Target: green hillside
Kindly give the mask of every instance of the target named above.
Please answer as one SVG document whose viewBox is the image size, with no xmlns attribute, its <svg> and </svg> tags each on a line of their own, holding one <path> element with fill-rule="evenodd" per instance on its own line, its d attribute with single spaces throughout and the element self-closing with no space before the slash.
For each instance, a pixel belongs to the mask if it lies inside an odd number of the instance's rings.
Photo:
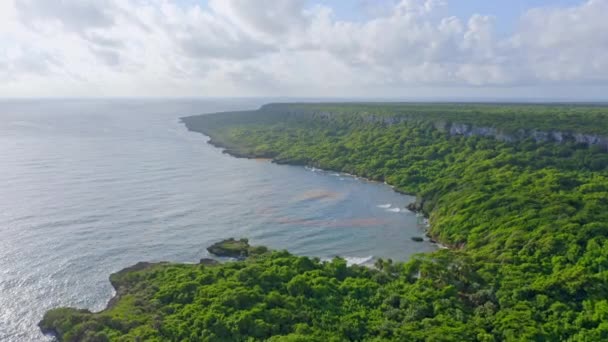
<svg viewBox="0 0 608 342">
<path fill-rule="evenodd" d="M 572 141 L 498 140 L 492 137 L 453 135 L 437 127 L 438 120 L 511 130 L 553 130 L 599 134 L 607 133 L 606 106 L 443 104 L 298 104 L 265 106 L 260 110 L 183 118 L 188 128 L 209 135 L 213 143 L 238 156 L 274 158 L 275 162 L 305 165 L 346 172 L 393 184 L 397 190 L 418 195 L 416 207 L 431 219 L 430 235 L 452 248 L 418 256 L 405 263 L 379 261 L 377 270 L 346 266 L 340 259 L 325 263 L 280 252 L 257 254 L 244 261 L 211 266 L 165 264 L 114 275 L 115 286 L 128 288 L 113 308 L 98 314 L 59 308 L 46 314 L 42 327 L 58 332 L 65 340 L 86 336 L 92 340 L 130 340 L 209 341 L 250 341 L 272 339 L 279 341 L 607 341 L 608 337 L 608 153 L 600 146 L 589 146 Z M 408 120 L 370 120 L 370 116 L 388 118 L 408 117 Z"/>
</svg>

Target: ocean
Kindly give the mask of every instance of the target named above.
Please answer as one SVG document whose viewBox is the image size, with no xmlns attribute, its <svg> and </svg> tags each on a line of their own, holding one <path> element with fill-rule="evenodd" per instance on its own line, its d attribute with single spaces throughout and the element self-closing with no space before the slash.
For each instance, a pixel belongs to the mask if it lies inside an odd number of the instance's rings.
<svg viewBox="0 0 608 342">
<path fill-rule="evenodd" d="M 424 234 L 416 215 L 403 208 L 415 198 L 396 193 L 389 186 L 343 174 L 295 166 L 276 165 L 264 160 L 237 159 L 206 143 L 207 137 L 190 131 L 179 121 L 179 117 L 220 111 L 256 108 L 267 101 L 263 99 L 171 100 L 117 99 L 109 100 L 79 99 L 0 100 L 0 341 L 44 341 L 53 339 L 40 333 L 37 324 L 46 310 L 59 306 L 71 306 L 97 311 L 103 309 L 114 292 L 108 280 L 110 274 L 140 261 L 196 262 L 207 255 L 206 246 L 227 237 L 246 237 L 254 244 L 327 259 L 337 255 L 345 257 L 351 263 L 372 263 L 377 257 L 407 260 L 412 254 L 433 251 L 437 247 L 428 242 L 416 243 L 410 239 Z"/>
</svg>

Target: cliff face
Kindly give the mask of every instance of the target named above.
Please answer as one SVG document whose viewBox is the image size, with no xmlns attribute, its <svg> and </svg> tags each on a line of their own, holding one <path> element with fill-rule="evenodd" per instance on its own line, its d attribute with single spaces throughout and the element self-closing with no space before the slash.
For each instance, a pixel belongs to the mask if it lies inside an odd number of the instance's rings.
<svg viewBox="0 0 608 342">
<path fill-rule="evenodd" d="M 446 132 L 453 136 L 479 136 L 495 138 L 500 141 L 512 142 L 531 138 L 538 143 L 543 142 L 553 142 L 559 144 L 569 142 L 584 144 L 588 146 L 599 146 L 608 152 L 608 137 L 599 135 L 557 130 L 553 131 L 543 131 L 535 129 L 520 129 L 514 132 L 507 132 L 496 127 L 487 127 L 455 122 L 438 121 L 433 123 L 434 127 L 442 132 Z M 327 120 L 335 116 L 340 116 L 345 114 L 328 111 L 309 110 L 302 108 L 286 108 L 276 105 L 263 106 L 262 109 L 277 110 L 289 115 L 305 116 L 316 119 Z M 364 122 L 371 123 L 381 123 L 385 125 L 392 125 L 419 119 L 413 119 L 406 116 L 401 116 L 389 117 L 382 115 L 376 115 L 372 113 L 357 113 Z"/>
<path fill-rule="evenodd" d="M 492 137 L 500 141 L 516 141 L 530 138 L 539 143 L 548 141 L 557 143 L 572 142 L 583 144 L 590 146 L 597 145 L 608 151 L 608 137 L 591 134 L 578 133 L 574 132 L 552 131 L 541 131 L 534 129 L 525 130 L 521 129 L 513 133 L 506 133 L 494 127 L 479 127 L 472 125 L 455 123 L 446 124 L 442 127 L 434 126 L 441 130 L 449 132 L 450 135 L 479 136 Z"/>
</svg>

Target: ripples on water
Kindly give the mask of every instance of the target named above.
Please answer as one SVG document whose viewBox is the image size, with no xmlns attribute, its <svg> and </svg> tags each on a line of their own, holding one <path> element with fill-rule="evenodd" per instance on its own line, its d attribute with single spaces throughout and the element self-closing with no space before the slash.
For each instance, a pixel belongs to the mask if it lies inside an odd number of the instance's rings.
<svg viewBox="0 0 608 342">
<path fill-rule="evenodd" d="M 189 132 L 178 122 L 180 116 L 209 112 L 258 107 L 263 101 L 226 100 L 222 101 L 62 100 L 16 101 L 0 101 L 0 341 L 40 341 L 49 339 L 40 334 L 36 325 L 45 310 L 59 305 L 101 310 L 113 294 L 108 278 L 109 274 L 140 261 L 158 261 L 195 262 L 206 254 L 205 247 L 219 239 L 231 236 L 250 238 L 251 242 L 289 250 L 294 253 L 327 258 L 337 255 L 349 257 L 352 262 L 372 262 L 372 256 L 405 260 L 410 254 L 432 250 L 432 244 L 411 242 L 411 237 L 421 235 L 414 215 L 400 209 L 412 199 L 395 193 L 387 186 L 355 179 L 346 175 L 229 157 L 206 143 L 205 136 Z"/>
</svg>

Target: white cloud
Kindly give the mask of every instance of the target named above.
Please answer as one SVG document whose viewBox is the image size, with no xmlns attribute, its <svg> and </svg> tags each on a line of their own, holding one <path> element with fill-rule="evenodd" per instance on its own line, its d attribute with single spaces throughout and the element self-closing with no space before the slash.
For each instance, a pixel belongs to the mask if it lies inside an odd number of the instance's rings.
<svg viewBox="0 0 608 342">
<path fill-rule="evenodd" d="M 26 0 L 21 0 L 15 2 L 18 13 L 26 24 L 34 24 L 39 21 L 45 21 L 62 25 L 68 30 L 72 30 L 78 32 L 93 28 L 102 28 L 114 25 L 114 14 L 110 9 L 110 3 L 106 0 L 52 1 Z"/>
<path fill-rule="evenodd" d="M 281 1 L 269 0 L 210 0 L 209 6 L 216 15 L 226 17 L 230 23 L 262 39 L 267 39 L 273 41 L 279 37 L 283 37 L 292 33 L 298 33 L 301 28 L 307 25 L 308 19 L 304 14 L 306 0 L 285 0 Z"/>
<path fill-rule="evenodd" d="M 518 32 L 514 35 L 512 49 L 520 53 L 516 60 L 523 66 L 527 67 L 530 73 L 535 77 L 537 82 L 575 82 L 580 83 L 599 82 L 608 83 L 608 22 L 605 17 L 608 12 L 608 0 L 590 0 L 580 6 L 568 8 L 553 8 L 535 9 L 528 12 L 522 18 Z"/>
<path fill-rule="evenodd" d="M 608 86 L 608 22 L 602 16 L 608 12 L 608 0 L 588 0 L 579 6 L 531 9 L 522 16 L 511 35 L 496 36 L 494 18 L 480 13 L 467 18 L 457 18 L 449 13 L 445 0 L 401 0 L 365 20 L 349 21 L 337 19 L 330 7 L 309 4 L 306 0 L 210 0 L 207 7 L 196 5 L 180 6 L 168 0 L 65 0 L 52 2 L 45 0 L 5 0 L 0 5 L 0 76 L 5 80 L 0 86 L 0 96 L 96 96 L 100 95 L 127 96 L 195 96 L 240 95 L 338 96 L 353 95 L 391 96 L 437 87 L 460 95 L 465 88 L 474 92 L 483 87 L 499 87 L 511 89 L 535 87 L 542 93 L 557 86 Z"/>
</svg>

